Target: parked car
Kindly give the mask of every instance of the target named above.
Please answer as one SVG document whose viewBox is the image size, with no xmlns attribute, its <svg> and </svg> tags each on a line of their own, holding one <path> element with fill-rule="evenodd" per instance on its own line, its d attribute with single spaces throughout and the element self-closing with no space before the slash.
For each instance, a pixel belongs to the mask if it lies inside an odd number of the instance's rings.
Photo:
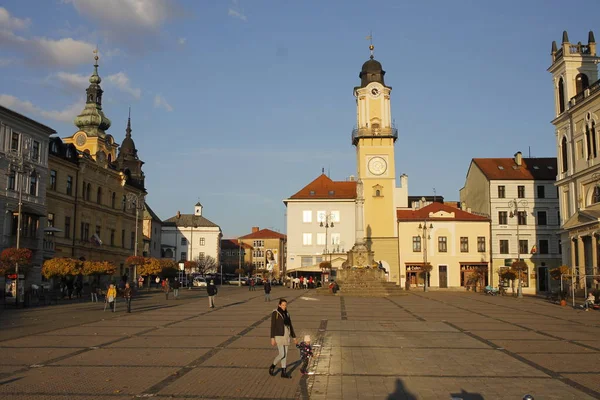
<svg viewBox="0 0 600 400">
<path fill-rule="evenodd" d="M 231 285 L 239 285 L 241 281 L 241 285 L 248 285 L 247 278 L 243 277 L 240 279 L 241 278 L 236 278 L 228 281 L 228 284 Z"/>
<path fill-rule="evenodd" d="M 198 276 L 193 279 L 193 286 L 196 287 L 205 287 L 207 286 L 207 282 L 205 278 L 203 277 Z"/>
</svg>

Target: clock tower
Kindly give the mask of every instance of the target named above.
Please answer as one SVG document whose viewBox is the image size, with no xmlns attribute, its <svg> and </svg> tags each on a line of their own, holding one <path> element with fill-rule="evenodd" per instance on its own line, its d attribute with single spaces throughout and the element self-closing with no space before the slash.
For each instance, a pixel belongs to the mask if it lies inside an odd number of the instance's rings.
<svg viewBox="0 0 600 400">
<path fill-rule="evenodd" d="M 385 85 L 384 79 L 385 73 L 380 62 L 374 59 L 372 43 L 370 47 L 371 52 L 370 59 L 365 62 L 359 75 L 361 82 L 354 90 L 357 107 L 357 124 L 352 133 L 352 142 L 356 149 L 358 178 L 364 183 L 364 230 L 366 246 L 374 253 L 374 260 L 390 267 L 390 280 L 393 276 L 398 277 L 398 236 L 396 218 L 396 203 L 394 199 L 396 190 L 394 147 L 398 134 L 392 123 L 390 101 L 391 87 Z"/>
</svg>

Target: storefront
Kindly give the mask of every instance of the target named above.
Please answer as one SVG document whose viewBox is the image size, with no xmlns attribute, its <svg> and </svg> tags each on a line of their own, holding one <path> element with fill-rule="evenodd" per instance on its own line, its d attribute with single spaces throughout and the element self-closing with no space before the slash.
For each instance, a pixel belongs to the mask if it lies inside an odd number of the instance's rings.
<svg viewBox="0 0 600 400">
<path fill-rule="evenodd" d="M 488 262 L 460 262 L 460 286 L 463 287 L 475 287 L 473 286 L 484 287 L 489 284 Z"/>
<path fill-rule="evenodd" d="M 423 263 L 412 263 L 406 265 L 406 287 L 416 287 L 423 286 L 424 282 L 425 274 L 423 270 Z M 431 273 L 428 276 L 428 286 L 431 286 L 430 282 L 431 280 Z"/>
</svg>

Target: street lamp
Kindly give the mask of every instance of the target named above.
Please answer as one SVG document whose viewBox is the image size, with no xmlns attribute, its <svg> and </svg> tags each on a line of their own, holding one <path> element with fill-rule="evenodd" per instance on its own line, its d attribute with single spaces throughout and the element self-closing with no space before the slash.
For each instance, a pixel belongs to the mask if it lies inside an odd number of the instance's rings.
<svg viewBox="0 0 600 400">
<path fill-rule="evenodd" d="M 21 153 L 17 151 L 9 151 L 6 153 L 6 157 L 9 162 L 8 169 L 8 175 L 10 176 L 14 173 L 13 189 L 18 189 L 18 201 L 16 243 L 16 249 L 20 249 L 20 239 L 22 227 L 22 207 L 23 203 L 22 198 L 23 184 L 25 181 L 25 173 L 29 173 L 31 177 L 34 176 L 38 179 L 38 175 L 33 167 L 28 163 L 30 150 L 30 145 L 29 141 L 24 141 Z M 19 264 L 15 263 L 15 270 L 16 277 L 15 284 L 15 307 L 18 307 L 19 297 Z"/>
<path fill-rule="evenodd" d="M 325 227 L 325 235 L 326 233 L 325 242 L 325 246 L 324 255 L 328 254 L 328 229 L 334 227 L 334 221 L 333 214 L 329 213 L 331 214 L 326 214 L 322 215 L 322 218 L 320 224 L 320 228 Z M 322 272 L 321 279 L 322 287 L 324 284 L 324 268 L 322 268 Z M 330 274 L 331 272 L 331 253 L 329 253 L 329 262 Z"/>
<path fill-rule="evenodd" d="M 519 216 L 521 212 L 527 212 L 525 211 L 520 211 L 521 208 L 525 208 L 528 206 L 528 202 L 525 200 L 518 200 L 514 199 L 508 203 L 510 210 L 510 218 L 517 217 L 517 262 L 519 266 L 521 253 L 520 244 L 520 234 L 519 227 L 520 223 Z M 519 275 L 518 280 L 517 297 L 522 299 L 522 271 L 520 265 L 517 270 Z"/>
<path fill-rule="evenodd" d="M 422 225 L 421 222 L 418 227 L 422 232 L 423 244 L 423 259 L 424 281 L 424 292 L 428 292 L 428 280 L 429 276 L 427 256 L 427 244 L 429 239 L 431 238 L 427 231 L 433 229 L 433 225 L 431 223 L 427 227 L 427 220 L 425 220 Z"/>
<path fill-rule="evenodd" d="M 136 215 L 135 224 L 135 231 L 134 256 L 137 256 L 138 242 L 138 228 L 139 212 L 144 210 L 145 195 L 144 193 L 136 194 L 131 192 L 126 195 L 127 202 L 129 203 L 129 208 L 135 208 Z M 137 279 L 137 270 L 135 270 L 133 279 Z"/>
</svg>

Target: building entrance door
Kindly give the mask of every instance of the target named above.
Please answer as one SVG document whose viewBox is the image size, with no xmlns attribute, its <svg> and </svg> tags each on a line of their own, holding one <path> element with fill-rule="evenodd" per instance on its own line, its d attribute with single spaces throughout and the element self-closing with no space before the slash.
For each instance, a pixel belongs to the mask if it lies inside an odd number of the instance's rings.
<svg viewBox="0 0 600 400">
<path fill-rule="evenodd" d="M 543 266 L 545 267 L 538 267 L 538 274 L 539 290 L 540 292 L 544 292 L 549 291 L 548 284 L 548 267 Z"/>
<path fill-rule="evenodd" d="M 439 287 L 442 288 L 448 288 L 447 265 L 440 265 L 439 268 Z"/>
</svg>

